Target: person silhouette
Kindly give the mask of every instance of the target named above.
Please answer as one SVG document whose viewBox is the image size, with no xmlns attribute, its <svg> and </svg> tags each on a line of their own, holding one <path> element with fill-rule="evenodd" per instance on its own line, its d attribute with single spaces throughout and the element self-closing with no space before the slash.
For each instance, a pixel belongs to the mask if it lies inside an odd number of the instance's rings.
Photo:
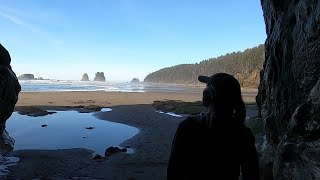
<svg viewBox="0 0 320 180">
<path fill-rule="evenodd" d="M 203 91 L 202 105 L 207 108 L 208 112 L 195 115 L 189 116 L 180 123 L 177 129 L 172 143 L 170 156 L 167 169 L 167 180 L 186 180 L 220 179 L 226 180 L 233 179 L 239 179 L 240 175 L 245 180 L 249 179 L 255 180 L 259 180 L 259 167 L 257 151 L 255 145 L 255 138 L 251 130 L 244 125 L 246 114 L 245 104 L 242 99 L 240 84 L 233 76 L 225 73 L 217 73 L 210 77 L 204 76 L 199 76 L 198 79 L 201 82 L 206 83 L 206 87 Z"/>
</svg>

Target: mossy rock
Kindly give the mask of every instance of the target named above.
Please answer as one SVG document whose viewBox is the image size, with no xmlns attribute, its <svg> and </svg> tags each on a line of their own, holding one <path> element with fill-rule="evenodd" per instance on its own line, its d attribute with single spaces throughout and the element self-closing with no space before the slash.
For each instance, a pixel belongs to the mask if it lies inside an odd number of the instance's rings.
<svg viewBox="0 0 320 180">
<path fill-rule="evenodd" d="M 202 105 L 201 101 L 191 102 L 187 102 L 179 100 L 165 100 L 161 101 L 154 101 L 153 104 L 156 110 L 160 110 L 164 112 L 172 112 L 176 114 L 185 114 L 192 115 L 200 113 L 205 111 L 206 110 Z"/>
</svg>

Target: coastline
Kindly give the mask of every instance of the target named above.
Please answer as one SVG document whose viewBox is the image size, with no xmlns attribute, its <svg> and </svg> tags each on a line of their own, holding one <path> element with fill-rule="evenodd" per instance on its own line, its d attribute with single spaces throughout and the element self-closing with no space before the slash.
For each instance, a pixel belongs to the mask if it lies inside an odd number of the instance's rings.
<svg viewBox="0 0 320 180">
<path fill-rule="evenodd" d="M 69 91 L 65 92 L 20 92 L 18 101 L 15 107 L 24 106 L 68 106 L 75 107 L 81 105 L 83 106 L 88 105 L 95 105 L 103 107 L 109 106 L 120 105 L 147 104 L 151 104 L 155 101 L 160 100 L 180 100 L 189 102 L 200 101 L 202 97 L 202 91 L 199 91 L 199 93 L 177 92 L 110 92 L 88 91 Z M 249 103 L 255 103 L 256 91 L 244 89 L 242 93 L 244 102 Z"/>
<path fill-rule="evenodd" d="M 40 150 L 24 150 L 11 152 L 7 156 L 16 156 L 20 157 L 20 162 L 15 166 L 8 168 L 11 172 L 8 177 L 31 179 L 44 177 L 70 179 L 79 177 L 93 179 L 166 179 L 166 169 L 173 137 L 177 126 L 184 118 L 171 116 L 164 114 L 157 113 L 151 104 L 153 101 L 162 100 L 179 100 L 192 102 L 201 100 L 202 93 L 171 93 L 151 92 L 137 93 L 115 92 L 43 92 L 39 93 L 23 92 L 19 94 L 19 100 L 16 106 L 18 108 L 33 106 L 39 107 L 46 110 L 64 108 L 62 109 L 86 107 L 92 105 L 102 107 L 108 107 L 112 108 L 112 112 L 99 112 L 95 113 L 95 117 L 104 120 L 125 124 L 139 128 L 139 133 L 131 138 L 124 141 L 120 145 L 124 147 L 128 146 L 134 149 L 134 154 L 119 153 L 103 160 L 93 160 L 91 156 L 92 152 L 81 149 L 57 150 L 48 151 Z M 249 96 L 243 99 L 248 103 L 252 103 L 253 97 Z"/>
</svg>

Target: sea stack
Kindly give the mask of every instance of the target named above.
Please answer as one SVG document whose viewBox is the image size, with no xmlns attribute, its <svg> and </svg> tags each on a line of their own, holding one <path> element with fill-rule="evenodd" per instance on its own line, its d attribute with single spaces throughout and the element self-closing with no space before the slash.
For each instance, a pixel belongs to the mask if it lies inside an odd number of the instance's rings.
<svg viewBox="0 0 320 180">
<path fill-rule="evenodd" d="M 104 77 L 104 72 L 97 72 L 95 75 L 94 81 L 98 81 L 105 82 L 106 80 L 105 75 Z"/>
<path fill-rule="evenodd" d="M 23 80 L 31 80 L 35 79 L 34 75 L 32 74 L 23 74 L 19 76 L 18 79 Z"/>
<path fill-rule="evenodd" d="M 83 74 L 81 81 L 89 81 L 89 77 L 87 73 Z"/>
</svg>

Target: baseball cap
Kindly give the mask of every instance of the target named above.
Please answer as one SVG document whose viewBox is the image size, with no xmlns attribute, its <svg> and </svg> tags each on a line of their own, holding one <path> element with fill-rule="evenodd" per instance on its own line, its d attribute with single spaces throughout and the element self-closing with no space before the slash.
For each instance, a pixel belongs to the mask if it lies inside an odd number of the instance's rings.
<svg viewBox="0 0 320 180">
<path fill-rule="evenodd" d="M 238 81 L 234 76 L 226 73 L 217 73 L 211 76 L 206 76 L 200 75 L 198 78 L 199 81 L 213 86 L 216 90 L 220 91 L 220 93 L 224 94 L 228 94 L 231 92 L 237 92 L 241 93 L 240 83 Z"/>
</svg>

